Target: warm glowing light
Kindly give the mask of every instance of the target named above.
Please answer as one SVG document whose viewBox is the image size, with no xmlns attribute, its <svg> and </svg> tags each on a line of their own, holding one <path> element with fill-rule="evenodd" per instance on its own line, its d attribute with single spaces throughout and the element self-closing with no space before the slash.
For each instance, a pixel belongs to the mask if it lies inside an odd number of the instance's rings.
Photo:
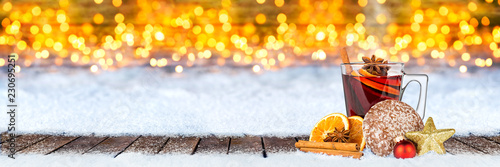
<svg viewBox="0 0 500 167">
<path fill-rule="evenodd" d="M 476 3 L 472 2 L 469 2 L 468 5 L 468 9 L 473 12 L 477 10 L 477 6 Z"/>
<path fill-rule="evenodd" d="M 420 25 L 417 23 L 412 23 L 411 26 L 411 30 L 415 32 L 418 32 L 420 29 Z"/>
<path fill-rule="evenodd" d="M 284 5 L 285 1 L 283 0 L 275 0 L 275 5 L 278 7 L 282 7 Z"/>
<path fill-rule="evenodd" d="M 175 71 L 178 73 L 182 73 L 183 71 L 183 67 L 181 65 L 177 65 L 175 68 Z"/>
<path fill-rule="evenodd" d="M 254 71 L 252 72 L 258 73 L 256 72 L 260 72 L 261 68 L 259 65 L 254 65 L 252 69 Z"/>
<path fill-rule="evenodd" d="M 94 15 L 93 19 L 94 23 L 98 24 L 102 24 L 104 20 L 104 16 L 102 14 L 98 13 Z"/>
<path fill-rule="evenodd" d="M 34 9 L 33 7 L 31 11 L 34 16 L 39 16 L 41 13 L 41 8 L 39 6 L 35 6 Z"/>
<path fill-rule="evenodd" d="M 23 50 L 25 50 L 27 46 L 26 42 L 24 41 L 19 41 L 17 44 L 17 48 L 22 51 Z"/>
<path fill-rule="evenodd" d="M 118 7 L 120 7 L 122 4 L 122 0 L 112 0 L 112 2 L 113 6 Z"/>
<path fill-rule="evenodd" d="M 367 5 L 368 1 L 366 0 L 358 0 L 358 5 L 361 7 L 365 7 Z"/>
<path fill-rule="evenodd" d="M 34 35 L 38 34 L 39 30 L 38 26 L 34 25 L 33 24 L 30 28 L 30 32 Z"/>
<path fill-rule="evenodd" d="M 487 18 L 489 17 L 483 16 L 481 20 L 481 24 L 485 26 L 488 26 L 490 24 L 490 20 Z"/>
<path fill-rule="evenodd" d="M 155 35 L 155 39 L 161 41 L 163 41 L 165 38 L 164 34 L 161 32 L 156 32 Z"/>
<path fill-rule="evenodd" d="M 362 13 L 358 13 L 356 16 L 356 21 L 359 23 L 363 23 L 365 20 L 365 15 Z"/>
<path fill-rule="evenodd" d="M 317 33 L 316 36 L 316 40 L 321 41 L 325 39 L 325 33 L 321 31 Z"/>
<path fill-rule="evenodd" d="M 423 21 L 423 14 L 419 13 L 417 13 L 416 15 L 415 13 L 414 20 L 416 23 L 422 23 Z"/>
<path fill-rule="evenodd" d="M 122 23 L 124 20 L 124 15 L 120 13 L 116 14 L 114 18 L 116 23 Z"/>
<path fill-rule="evenodd" d="M 100 4 L 104 1 L 102 0 L 95 0 L 93 1 L 97 4 Z"/>
<path fill-rule="evenodd" d="M 448 34 L 450 31 L 450 27 L 447 25 L 443 25 L 441 28 L 441 32 L 444 34 Z"/>
<path fill-rule="evenodd" d="M 45 24 L 42 29 L 44 33 L 48 34 L 49 33 L 53 30 L 52 29 L 51 25 L 47 24 Z"/>
<path fill-rule="evenodd" d="M 98 69 L 97 65 L 93 65 L 90 67 L 90 71 L 95 73 L 96 71 L 97 73 Z"/>
<path fill-rule="evenodd" d="M 281 13 L 277 15 L 277 20 L 279 23 L 283 23 L 286 22 L 287 18 L 287 16 L 285 14 Z"/>
<path fill-rule="evenodd" d="M 461 56 L 462 60 L 465 61 L 469 61 L 470 59 L 471 58 L 469 53 L 463 53 Z"/>
<path fill-rule="evenodd" d="M 448 13 L 448 8 L 444 7 L 446 6 L 441 6 L 439 9 L 439 14 L 443 16 L 446 16 Z"/>
<path fill-rule="evenodd" d="M 266 0 L 256 0 L 258 4 L 262 4 L 265 3 Z"/>
<path fill-rule="evenodd" d="M 485 64 L 487 67 L 490 67 L 492 64 L 493 63 L 491 58 L 487 58 L 489 59 L 486 59 Z"/>
<path fill-rule="evenodd" d="M 383 4 L 387 1 L 385 0 L 378 0 L 376 1 L 380 4 Z"/>
<path fill-rule="evenodd" d="M 58 23 L 64 23 L 66 20 L 66 15 L 63 13 L 59 14 L 58 14 L 56 19 Z"/>
<path fill-rule="evenodd" d="M 462 74 L 463 73 L 467 72 L 467 67 L 465 65 L 461 65 L 459 68 L 459 70 Z"/>
<path fill-rule="evenodd" d="M 429 24 L 428 31 L 433 34 L 437 32 L 437 26 L 435 24 L 431 24 L 430 26 Z"/>
<path fill-rule="evenodd" d="M 423 51 L 427 49 L 426 43 L 424 42 L 420 42 L 420 44 L 419 42 L 417 46 L 418 50 Z"/>
<path fill-rule="evenodd" d="M 60 30 L 63 32 L 67 32 L 69 29 L 69 24 L 67 23 L 62 23 L 60 26 Z"/>
<path fill-rule="evenodd" d="M 260 13 L 255 17 L 256 22 L 259 24 L 264 24 L 266 21 L 266 16 L 264 14 Z"/>
<path fill-rule="evenodd" d="M 460 41 L 455 41 L 453 44 L 453 48 L 456 50 L 461 50 L 463 47 L 463 43 Z"/>
<path fill-rule="evenodd" d="M 10 2 L 6 2 L 3 6 L 4 7 L 2 7 L 5 12 L 7 12 L 11 10 L 12 8 L 12 4 Z"/>
<path fill-rule="evenodd" d="M 378 15 L 377 15 L 376 19 L 377 23 L 382 24 L 386 23 L 387 19 L 387 18 L 384 14 L 380 14 Z"/>
<path fill-rule="evenodd" d="M 210 34 L 214 32 L 214 26 L 211 24 L 207 24 L 205 27 L 205 33 L 206 31 L 209 35 Z"/>
<path fill-rule="evenodd" d="M 197 16 L 201 16 L 202 15 L 204 11 L 202 7 L 200 6 L 196 7 L 194 10 L 194 14 Z"/>
</svg>

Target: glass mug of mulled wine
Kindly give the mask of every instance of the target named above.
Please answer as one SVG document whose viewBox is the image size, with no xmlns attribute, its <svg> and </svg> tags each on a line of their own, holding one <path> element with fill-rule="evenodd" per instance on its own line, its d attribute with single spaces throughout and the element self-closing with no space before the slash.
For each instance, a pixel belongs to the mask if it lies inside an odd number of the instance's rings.
<svg viewBox="0 0 500 167">
<path fill-rule="evenodd" d="M 365 115 L 374 104 L 387 99 L 396 100 L 401 100 L 405 89 L 411 81 L 416 81 L 420 86 L 420 92 L 418 104 L 416 112 L 424 119 L 425 111 L 428 78 L 426 74 L 406 74 L 404 71 L 404 63 L 393 63 L 372 61 L 376 63 L 345 63 L 341 64 L 341 68 L 345 98 L 346 110 L 348 116 L 360 116 L 364 118 Z"/>
</svg>

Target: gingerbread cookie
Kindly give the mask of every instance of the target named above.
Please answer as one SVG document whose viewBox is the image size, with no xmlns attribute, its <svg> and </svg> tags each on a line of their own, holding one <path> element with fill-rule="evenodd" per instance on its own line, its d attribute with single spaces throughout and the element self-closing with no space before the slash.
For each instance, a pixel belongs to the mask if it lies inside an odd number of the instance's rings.
<svg viewBox="0 0 500 167">
<path fill-rule="evenodd" d="M 413 108 L 404 102 L 393 100 L 386 100 L 376 104 L 370 108 L 369 112 L 365 116 L 363 124 L 363 134 L 366 139 L 366 146 L 371 149 L 373 153 L 379 156 L 386 156 L 392 153 L 395 143 L 393 139 L 399 136 L 404 136 L 406 132 L 415 131 L 421 131 L 424 126 L 422 120 Z"/>
</svg>

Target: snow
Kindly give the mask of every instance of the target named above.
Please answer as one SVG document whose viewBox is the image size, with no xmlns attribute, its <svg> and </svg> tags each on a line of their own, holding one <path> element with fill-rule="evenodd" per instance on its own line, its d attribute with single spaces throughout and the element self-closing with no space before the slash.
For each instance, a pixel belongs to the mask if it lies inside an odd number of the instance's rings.
<svg viewBox="0 0 500 167">
<path fill-rule="evenodd" d="M 51 154 L 47 155 L 31 154 L 17 155 L 15 160 L 11 159 L 6 156 L 0 156 L 0 160 L 4 166 L 35 166 L 40 167 L 79 166 L 103 166 L 107 167 L 120 166 L 215 166 L 332 166 L 332 164 L 342 164 L 342 166 L 413 166 L 420 167 L 425 165 L 432 166 L 495 166 L 500 163 L 500 155 L 439 155 L 435 153 L 430 153 L 410 159 L 397 159 L 393 157 L 382 158 L 365 151 L 365 155 L 359 160 L 350 158 L 321 155 L 309 153 L 295 152 L 288 154 L 272 154 L 265 158 L 260 155 L 248 155 L 246 154 L 232 155 L 211 154 L 207 155 L 148 155 L 132 153 L 125 153 L 115 158 L 109 155 L 97 154 L 83 155 L 67 154 L 63 155 Z"/>
<path fill-rule="evenodd" d="M 248 68 L 214 67 L 201 67 L 185 68 L 183 73 L 178 74 L 166 69 L 143 67 L 123 68 L 112 71 L 101 71 L 95 74 L 86 69 L 62 67 L 44 68 L 23 68 L 17 79 L 18 107 L 16 131 L 26 133 L 47 133 L 83 135 L 92 133 L 106 135 L 138 134 L 145 135 L 151 134 L 160 135 L 206 135 L 210 134 L 223 135 L 270 135 L 279 136 L 308 135 L 315 123 L 327 114 L 336 112 L 345 113 L 343 90 L 339 66 L 326 67 L 309 66 L 282 69 L 255 74 Z M 483 135 L 496 135 L 500 131 L 498 98 L 500 93 L 500 69 L 494 68 L 476 70 L 470 67 L 470 73 L 460 73 L 458 69 L 413 67 L 406 69 L 407 73 L 427 73 L 430 79 L 426 111 L 426 116 L 434 117 L 437 129 L 456 128 L 456 135 L 467 135 L 471 133 Z M 403 101 L 408 102 L 411 106 L 416 107 L 418 92 L 418 84 L 412 83 L 405 93 Z M 0 120 L 9 121 L 8 114 L 0 114 Z M 6 84 L 1 84 L 0 92 L 6 92 Z M 314 161 L 316 156 L 305 156 L 307 160 Z M 7 123 L 0 124 L 0 129 L 7 129 Z M 447 157 L 451 160 L 464 161 L 459 158 Z M 6 111 L 6 105 L 0 105 L 1 110 Z M 0 80 L 6 80 L 6 75 L 1 75 Z M 7 101 L 5 93 L 0 100 Z M 278 155 L 285 157 L 294 155 Z"/>
</svg>

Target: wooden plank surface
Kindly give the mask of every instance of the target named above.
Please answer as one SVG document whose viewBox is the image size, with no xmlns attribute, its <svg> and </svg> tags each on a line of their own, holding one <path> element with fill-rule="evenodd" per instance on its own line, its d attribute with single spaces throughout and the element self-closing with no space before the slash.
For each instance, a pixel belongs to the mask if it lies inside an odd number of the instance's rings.
<svg viewBox="0 0 500 167">
<path fill-rule="evenodd" d="M 229 145 L 229 137 L 220 137 L 211 136 L 207 137 L 201 138 L 200 143 L 199 143 L 197 148 L 195 154 L 226 154 L 228 153 Z"/>
<path fill-rule="evenodd" d="M 142 136 L 138 139 L 123 152 L 128 153 L 133 153 L 131 152 L 146 154 L 157 154 L 163 147 L 169 139 L 169 137 L 163 136 Z"/>
<path fill-rule="evenodd" d="M 295 148 L 295 142 L 296 142 L 295 138 L 291 137 L 284 138 L 274 137 L 263 137 L 264 148 L 265 148 L 266 153 L 279 153 L 294 152 L 298 149 Z"/>
<path fill-rule="evenodd" d="M 138 136 L 119 136 L 115 137 L 110 137 L 105 140 L 83 154 L 110 154 L 115 156 L 113 157 L 115 157 L 121 153 L 137 139 L 140 137 Z"/>
<path fill-rule="evenodd" d="M 488 140 L 485 138 L 477 136 L 469 136 L 467 137 L 456 137 L 456 139 L 466 144 L 483 152 L 489 154 L 500 154 L 500 144 L 498 144 L 490 140 Z"/>
<path fill-rule="evenodd" d="M 0 144 L 5 142 L 10 139 L 10 134 L 6 133 L 8 132 L 3 132 L 2 134 L 1 132 L 1 137 Z M 15 138 L 16 138 L 22 135 L 15 135 L 14 139 Z"/>
<path fill-rule="evenodd" d="M 98 144 L 106 139 L 107 139 L 107 137 L 99 136 L 83 136 L 63 146 L 54 152 L 56 154 L 69 154 L 67 153 L 74 154 L 82 154 L 89 150 Z"/>
<path fill-rule="evenodd" d="M 75 136 L 50 136 L 44 140 L 30 146 L 23 150 L 19 151 L 19 153 L 24 154 L 28 153 L 45 154 L 51 153 L 53 151 L 74 140 L 79 137 Z"/>
<path fill-rule="evenodd" d="M 170 138 L 164 147 L 159 153 L 160 154 L 193 154 L 196 148 L 196 147 L 200 140 L 200 138 L 196 137 L 170 137 Z"/>
<path fill-rule="evenodd" d="M 247 136 L 245 137 L 241 137 L 231 138 L 231 140 L 228 154 L 262 154 L 263 152 L 261 138 L 256 136 Z"/>
<path fill-rule="evenodd" d="M 500 143 L 500 136 L 493 136 L 491 137 L 487 137 L 487 139 L 491 140 L 497 143 Z"/>
<path fill-rule="evenodd" d="M 22 151 L 22 150 L 47 138 L 49 135 L 30 134 L 26 134 L 16 138 L 14 143 L 16 144 L 15 148 L 16 152 Z M 4 145 L 2 145 L 2 153 L 6 154 L 9 153 L 10 145 L 6 144 Z"/>
<path fill-rule="evenodd" d="M 444 142 L 444 146 L 445 146 L 447 152 L 455 155 L 460 154 L 484 154 L 484 153 L 465 144 L 459 141 L 454 138 L 451 138 Z"/>
</svg>

